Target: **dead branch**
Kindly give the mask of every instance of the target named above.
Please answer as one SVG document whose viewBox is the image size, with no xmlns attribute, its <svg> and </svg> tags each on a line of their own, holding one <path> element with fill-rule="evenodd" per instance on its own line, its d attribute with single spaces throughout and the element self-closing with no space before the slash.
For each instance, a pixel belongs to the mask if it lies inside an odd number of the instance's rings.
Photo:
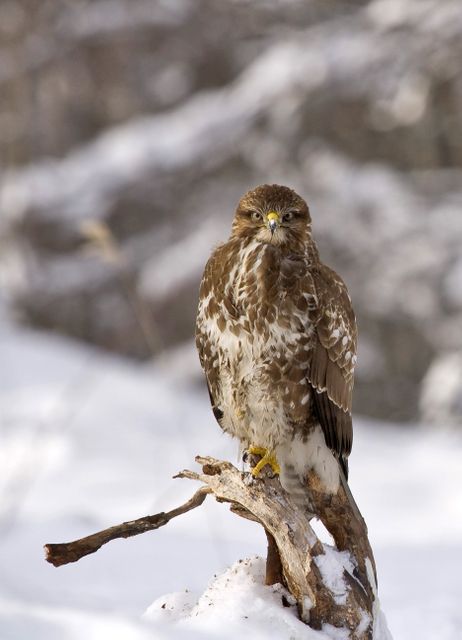
<svg viewBox="0 0 462 640">
<path fill-rule="evenodd" d="M 135 520 L 122 523 L 69 543 L 49 544 L 44 544 L 45 556 L 47 561 L 56 567 L 77 561 L 85 556 L 96 552 L 104 545 L 113 540 L 121 538 L 127 538 L 160 528 L 174 518 L 202 505 L 206 497 L 212 491 L 206 487 L 202 487 L 184 504 L 168 512 L 163 512 L 153 515 L 146 516 Z"/>
<path fill-rule="evenodd" d="M 251 480 L 250 474 L 242 474 L 229 462 L 219 461 L 209 457 L 196 456 L 196 460 L 203 468 L 203 474 L 187 470 L 180 473 L 178 477 L 200 480 L 206 484 L 220 500 L 232 503 L 236 503 L 252 514 L 274 538 L 280 553 L 284 572 L 288 587 L 299 605 L 300 616 L 305 621 L 309 621 L 310 611 L 316 599 L 308 579 L 308 570 L 311 562 L 310 549 L 307 543 L 307 522 L 302 513 L 289 503 L 277 478 L 266 478 L 264 482 Z"/>
<path fill-rule="evenodd" d="M 184 470 L 175 477 L 199 480 L 204 484 L 189 501 L 174 510 L 124 523 L 67 544 L 45 544 L 46 560 L 57 566 L 75 561 L 95 551 L 111 540 L 140 534 L 163 526 L 175 517 L 201 505 L 208 493 L 213 493 L 217 501 L 230 503 L 232 512 L 242 517 L 255 521 L 264 527 L 268 541 L 268 550 L 266 584 L 272 584 L 276 581 L 283 583 L 295 598 L 301 619 L 317 630 L 328 624 L 348 631 L 348 640 L 372 640 L 373 631 L 375 590 L 374 562 L 367 536 L 367 529 L 346 484 L 342 484 L 336 496 L 323 495 L 316 477 L 310 477 L 307 489 L 316 512 L 333 535 L 339 551 L 349 551 L 349 563 L 345 564 L 344 555 L 338 554 L 338 572 L 337 589 L 335 593 L 324 573 L 323 557 L 327 550 L 318 539 L 310 525 L 310 516 L 294 505 L 276 477 L 271 477 L 264 470 L 257 480 L 249 473 L 240 472 L 229 462 L 199 456 L 195 458 L 202 468 L 202 473 Z M 338 593 L 338 583 L 344 584 L 344 589 Z"/>
<path fill-rule="evenodd" d="M 349 630 L 351 640 L 368 640 L 372 639 L 373 610 L 375 586 L 368 583 L 367 590 L 355 574 L 351 575 L 344 569 L 345 593 L 340 597 L 328 590 L 318 565 L 318 557 L 324 554 L 324 549 L 311 527 L 307 515 L 292 504 L 289 497 L 282 487 L 277 477 L 254 480 L 250 474 L 240 473 L 231 463 L 199 456 L 195 459 L 202 466 L 203 474 L 187 470 L 180 473 L 178 477 L 200 480 L 210 488 L 218 500 L 231 503 L 233 511 L 244 509 L 256 519 L 274 539 L 280 558 L 284 580 L 289 590 L 297 601 L 300 617 L 314 628 L 320 628 L 326 623 Z M 345 518 L 354 518 L 349 502 L 342 502 Z M 367 560 L 363 558 L 359 560 L 352 556 L 354 567 L 366 566 Z M 273 559 L 267 559 L 272 571 L 277 565 L 272 548 Z"/>
<path fill-rule="evenodd" d="M 367 594 L 369 599 L 373 599 L 377 581 L 375 561 L 368 537 L 368 532 L 366 524 L 354 500 L 345 478 L 341 476 L 341 482 L 337 494 L 327 496 L 323 491 L 318 479 L 315 474 L 311 473 L 308 479 L 311 503 L 316 513 L 334 539 L 336 546 L 339 551 L 347 550 L 356 561 L 355 576 L 360 582 Z M 371 584 L 371 571 L 373 575 L 373 584 Z"/>
</svg>

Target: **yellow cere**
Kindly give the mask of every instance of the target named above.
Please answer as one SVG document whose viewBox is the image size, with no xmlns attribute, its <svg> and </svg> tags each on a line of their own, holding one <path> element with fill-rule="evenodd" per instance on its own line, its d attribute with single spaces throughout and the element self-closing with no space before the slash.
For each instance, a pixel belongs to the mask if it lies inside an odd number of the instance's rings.
<svg viewBox="0 0 462 640">
<path fill-rule="evenodd" d="M 273 211 L 269 212 L 267 215 L 268 222 L 269 221 L 275 220 L 278 224 L 280 221 L 280 219 L 279 214 Z"/>
</svg>

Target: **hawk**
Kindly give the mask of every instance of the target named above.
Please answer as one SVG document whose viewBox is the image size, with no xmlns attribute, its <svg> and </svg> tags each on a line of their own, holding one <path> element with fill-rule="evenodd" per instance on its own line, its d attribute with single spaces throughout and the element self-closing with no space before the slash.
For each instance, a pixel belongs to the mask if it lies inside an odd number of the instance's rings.
<svg viewBox="0 0 462 640">
<path fill-rule="evenodd" d="M 305 200 L 288 187 L 264 184 L 244 194 L 237 207 L 229 240 L 216 248 L 206 265 L 201 284 L 196 329 L 196 344 L 206 379 L 214 416 L 223 430 L 239 439 L 244 450 L 263 456 L 251 472 L 257 476 L 264 465 L 269 464 L 279 473 L 282 485 L 298 500 L 303 501 L 303 486 L 311 469 L 317 474 L 326 492 L 337 493 L 342 471 L 346 479 L 348 474 L 348 458 L 352 445 L 352 397 L 357 338 L 356 320 L 345 284 L 335 272 L 320 261 L 317 248 L 312 236 L 310 212 Z"/>
</svg>

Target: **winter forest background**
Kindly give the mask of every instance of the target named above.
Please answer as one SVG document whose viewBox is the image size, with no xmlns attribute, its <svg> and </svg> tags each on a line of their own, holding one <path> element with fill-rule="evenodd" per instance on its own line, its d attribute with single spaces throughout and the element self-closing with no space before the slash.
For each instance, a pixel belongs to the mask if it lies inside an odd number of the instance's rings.
<svg viewBox="0 0 462 640">
<path fill-rule="evenodd" d="M 377 558 L 382 604 L 395 640 L 455 640 L 461 637 L 462 507 L 458 488 L 462 480 L 462 11 L 460 0 L 330 0 L 1 0 L 0 15 L 0 640 L 44 639 L 185 637 L 224 638 L 218 621 L 230 613 L 229 607 L 214 620 L 201 612 L 204 627 L 190 628 L 187 617 L 168 621 L 154 609 L 141 622 L 141 613 L 161 594 L 189 589 L 199 597 L 211 577 L 242 557 L 264 553 L 264 542 L 251 523 L 235 522 L 222 506 L 213 504 L 160 532 L 112 545 L 74 566 L 54 570 L 43 563 L 41 544 L 75 538 L 105 526 L 173 506 L 190 490 L 170 477 L 200 453 L 236 458 L 236 446 L 219 433 L 210 412 L 193 343 L 198 284 L 211 247 L 228 236 L 234 207 L 243 191 L 266 181 L 290 185 L 308 200 L 321 256 L 346 279 L 357 313 L 360 335 L 355 398 L 356 427 L 350 482 L 369 527 Z M 255 638 L 264 626 L 247 602 L 237 603 L 241 582 L 233 593 L 235 618 L 228 620 L 229 632 L 243 633 L 236 611 L 249 616 Z M 280 628 L 274 637 L 318 637 Z"/>
</svg>

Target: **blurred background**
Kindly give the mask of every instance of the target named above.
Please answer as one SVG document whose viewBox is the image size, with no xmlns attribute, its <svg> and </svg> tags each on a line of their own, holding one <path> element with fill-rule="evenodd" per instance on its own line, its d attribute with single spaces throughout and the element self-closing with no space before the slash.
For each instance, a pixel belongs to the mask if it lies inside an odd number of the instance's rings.
<svg viewBox="0 0 462 640">
<path fill-rule="evenodd" d="M 236 202 L 246 190 L 264 182 L 290 185 L 308 200 L 321 257 L 341 274 L 349 288 L 358 318 L 360 336 L 354 410 L 366 424 L 376 425 L 384 446 L 400 436 L 411 448 L 424 431 L 431 450 L 458 451 L 462 409 L 462 8 L 460 0 L 259 0 L 2 0 L 0 7 L 0 332 L 1 343 L 0 444 L 3 448 L 3 508 L 0 518 L 7 530 L 39 506 L 32 493 L 41 490 L 50 503 L 70 459 L 89 461 L 92 438 L 100 442 L 93 464 L 100 467 L 107 451 L 102 438 L 116 439 L 108 424 L 95 436 L 95 415 L 105 422 L 107 406 L 125 402 L 123 411 L 110 419 L 130 421 L 132 409 L 146 428 L 146 441 L 132 425 L 131 437 L 156 456 L 154 416 L 168 396 L 183 404 L 177 436 L 186 442 L 185 423 L 193 429 L 185 465 L 204 438 L 203 426 L 192 426 L 188 402 L 199 403 L 209 434 L 214 433 L 193 341 L 199 281 L 212 247 L 227 238 Z M 127 381 L 99 395 L 98 384 L 116 371 Z M 179 419 L 175 412 L 162 415 L 167 432 Z M 101 404 L 85 417 L 91 397 Z M 37 473 L 50 482 L 37 489 Z M 82 489 L 74 473 L 76 501 Z M 88 477 L 88 467 L 82 467 L 81 483 Z M 115 452 L 114 476 L 121 463 Z M 85 512 L 88 496 L 78 506 Z"/>
<path fill-rule="evenodd" d="M 363 414 L 388 419 L 462 422 L 462 122 L 462 31 L 460 3 L 381 0 L 371 2 L 305 1 L 121 0 L 4 1 L 0 8 L 0 150 L 2 165 L 0 236 L 2 283 L 9 306 L 22 322 L 66 334 L 134 358 L 144 359 L 182 349 L 182 356 L 195 364 L 192 342 L 198 287 L 205 261 L 214 245 L 228 236 L 235 205 L 243 192 L 263 182 L 279 182 L 296 188 L 311 204 L 314 231 L 323 259 L 341 273 L 350 288 L 361 330 L 354 409 Z M 109 262 L 99 251 L 88 253 L 87 223 L 106 225 L 123 257 Z"/>
</svg>

